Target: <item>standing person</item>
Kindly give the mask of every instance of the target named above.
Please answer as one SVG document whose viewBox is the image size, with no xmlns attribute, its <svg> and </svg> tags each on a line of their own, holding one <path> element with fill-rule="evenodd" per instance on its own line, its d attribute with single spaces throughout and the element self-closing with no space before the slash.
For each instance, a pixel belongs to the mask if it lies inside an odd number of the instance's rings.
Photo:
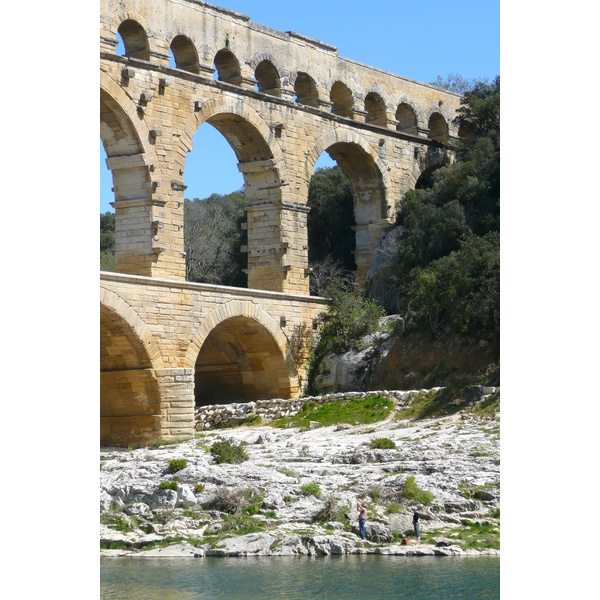
<svg viewBox="0 0 600 600">
<path fill-rule="evenodd" d="M 413 508 L 413 523 L 416 539 L 416 545 L 420 545 L 420 527 L 419 518 L 420 516 L 418 512 L 418 507 Z"/>
<path fill-rule="evenodd" d="M 365 527 L 365 523 L 367 514 L 367 504 L 361 504 L 359 501 L 357 504 L 357 509 L 359 512 L 358 518 L 360 535 L 362 540 L 366 539 Z"/>
</svg>

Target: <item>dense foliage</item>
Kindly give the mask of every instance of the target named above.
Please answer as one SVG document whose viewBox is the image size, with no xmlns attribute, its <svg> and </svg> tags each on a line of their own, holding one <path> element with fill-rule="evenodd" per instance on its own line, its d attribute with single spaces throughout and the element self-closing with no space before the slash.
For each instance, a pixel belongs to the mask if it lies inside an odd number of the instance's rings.
<svg viewBox="0 0 600 600">
<path fill-rule="evenodd" d="M 320 315 L 320 329 L 319 344 L 327 351 L 341 353 L 351 350 L 362 350 L 364 337 L 377 331 L 381 317 L 385 316 L 385 311 L 376 300 L 366 298 L 360 293 L 346 290 L 338 281 L 334 281 L 325 291 L 325 296 L 328 301 L 328 310 Z M 317 346 L 317 352 L 321 349 Z"/>
<path fill-rule="evenodd" d="M 355 235 L 352 228 L 355 224 L 353 195 L 351 183 L 338 166 L 331 168 L 325 168 L 317 169 L 310 182 L 308 197 L 308 205 L 310 209 L 308 216 L 308 223 L 309 261 L 311 265 L 329 258 L 339 262 L 345 268 L 349 270 L 355 270 L 356 266 L 353 256 L 355 248 Z"/>
<path fill-rule="evenodd" d="M 404 228 L 397 261 L 397 283 L 400 292 L 401 306 L 408 329 L 430 332 L 435 335 L 452 332 L 471 339 L 487 339 L 494 342 L 499 341 L 499 314 L 500 144 L 500 81 L 498 76 L 492 84 L 476 83 L 465 94 L 460 111 L 462 118 L 468 121 L 471 135 L 461 139 L 456 148 L 457 162 L 434 171 L 431 187 L 408 191 L 399 212 L 397 223 Z"/>
</svg>

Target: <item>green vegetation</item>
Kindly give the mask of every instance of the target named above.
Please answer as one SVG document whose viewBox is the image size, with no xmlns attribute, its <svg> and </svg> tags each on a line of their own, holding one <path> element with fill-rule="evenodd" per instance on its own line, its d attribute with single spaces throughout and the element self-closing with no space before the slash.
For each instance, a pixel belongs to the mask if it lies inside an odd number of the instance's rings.
<svg viewBox="0 0 600 600">
<path fill-rule="evenodd" d="M 385 513 L 388 514 L 396 514 L 400 513 L 401 508 L 399 504 L 394 502 L 390 502 L 386 507 L 385 509 Z"/>
<path fill-rule="evenodd" d="M 442 167 L 432 173 L 430 179 L 421 178 L 416 188 L 405 195 L 396 223 L 404 229 L 397 256 L 397 286 L 407 331 L 427 332 L 437 336 L 451 332 L 472 340 L 487 339 L 497 348 L 499 343 L 499 228 L 500 198 L 500 80 L 498 76 L 491 84 L 481 82 L 469 84 L 459 111 L 466 124 L 463 130 L 469 132 L 456 146 L 456 163 Z"/>
<path fill-rule="evenodd" d="M 226 486 L 222 486 L 217 489 L 214 498 L 202 505 L 205 510 L 209 509 L 216 510 L 230 514 L 243 514 L 251 516 L 256 514 L 263 508 L 263 497 L 262 493 L 252 489 L 243 490 L 239 489 L 232 489 Z"/>
<path fill-rule="evenodd" d="M 138 518 L 133 515 L 129 516 L 122 513 L 116 513 L 113 512 L 109 513 L 102 513 L 100 520 L 102 524 L 109 526 L 123 533 L 131 532 L 139 526 L 140 522 Z"/>
<path fill-rule="evenodd" d="M 175 479 L 170 481 L 164 481 L 159 484 L 159 489 L 164 490 L 177 490 L 178 488 L 178 483 Z"/>
<path fill-rule="evenodd" d="M 311 265 L 324 259 L 329 256 L 338 261 L 347 269 L 352 271 L 357 268 L 352 254 L 355 249 L 355 235 L 351 228 L 356 224 L 354 218 L 354 201 L 351 183 L 339 167 L 317 169 L 311 179 L 308 194 L 308 204 L 310 211 L 307 218 L 308 230 L 309 261 Z"/>
<path fill-rule="evenodd" d="M 241 424 L 242 426 L 247 425 L 260 425 L 262 422 L 262 418 L 258 415 L 254 413 L 253 413 L 249 415 L 243 420 Z"/>
<path fill-rule="evenodd" d="M 453 385 L 436 391 L 420 394 L 411 398 L 409 404 L 396 412 L 395 420 L 410 419 L 421 419 L 451 415 L 460 411 L 480 417 L 493 417 L 496 412 L 500 410 L 500 404 L 499 393 L 494 394 L 480 402 L 480 392 L 477 385 Z"/>
<path fill-rule="evenodd" d="M 374 502 L 377 502 L 380 498 L 381 497 L 383 492 L 382 487 L 379 483 L 375 483 L 371 485 L 367 491 L 367 494 L 372 498 Z"/>
<path fill-rule="evenodd" d="M 339 279 L 334 279 L 323 292 L 323 296 L 328 300 L 327 309 L 319 315 L 319 327 L 316 343 L 311 350 L 308 368 L 308 393 L 313 394 L 319 393 L 315 383 L 325 357 L 329 352 L 338 354 L 353 350 L 361 351 L 365 349 L 363 338 L 380 330 L 380 318 L 386 315 L 384 309 L 375 299 L 367 299 L 360 293 L 356 291 L 348 291 L 344 283 Z"/>
<path fill-rule="evenodd" d="M 290 425 L 298 427 L 308 427 L 310 421 L 318 422 L 323 426 L 327 426 L 340 423 L 363 424 L 369 424 L 381 421 L 389 416 L 393 407 L 392 400 L 376 393 L 362 398 L 356 398 L 348 400 L 335 400 L 327 402 L 321 405 L 315 402 L 309 401 L 305 403 L 302 409 L 297 415 L 271 422 L 272 426 L 281 428 Z"/>
<path fill-rule="evenodd" d="M 261 520 L 246 514 L 233 514 L 224 516 L 221 532 L 226 533 L 232 533 L 236 535 L 244 535 L 264 531 L 265 527 L 265 523 Z"/>
<path fill-rule="evenodd" d="M 478 523 L 467 521 L 465 526 L 454 529 L 447 534 L 447 537 L 456 539 L 460 544 L 463 549 L 470 549 L 481 550 L 490 548 L 495 549 L 500 549 L 500 536 L 499 527 L 490 523 Z"/>
<path fill-rule="evenodd" d="M 396 445 L 394 441 L 390 439 L 385 437 L 377 438 L 372 439 L 369 445 L 371 449 L 395 449 Z"/>
<path fill-rule="evenodd" d="M 413 501 L 419 504 L 428 505 L 431 503 L 434 498 L 433 494 L 418 487 L 414 476 L 413 475 L 407 477 L 402 486 L 402 495 L 405 500 Z"/>
<path fill-rule="evenodd" d="M 170 459 L 168 465 L 169 463 L 169 470 L 171 473 L 175 473 L 187 467 L 187 460 L 185 459 Z"/>
<path fill-rule="evenodd" d="M 211 454 L 217 464 L 228 463 L 241 463 L 249 459 L 242 443 L 238 444 L 232 442 L 228 440 L 218 441 L 213 443 L 210 449 Z"/>
<path fill-rule="evenodd" d="M 202 484 L 197 482 L 194 487 L 194 493 L 197 494 L 202 493 L 205 489 L 205 484 Z"/>
<path fill-rule="evenodd" d="M 298 478 L 298 474 L 292 470 L 286 467 L 276 467 L 276 471 L 281 473 L 291 478 Z"/>
<path fill-rule="evenodd" d="M 344 524 L 345 529 L 349 530 L 351 526 L 346 515 L 345 507 L 338 504 L 333 493 L 324 498 L 324 505 L 313 517 L 313 522 L 323 523 L 327 523 L 332 521 L 336 521 Z"/>
<path fill-rule="evenodd" d="M 364 298 L 361 294 L 345 290 L 340 282 L 336 280 L 328 286 L 324 293 L 324 297 L 328 300 L 327 311 L 320 315 L 319 341 L 315 350 L 315 354 L 331 352 L 342 353 L 351 350 L 360 350 L 364 349 L 362 338 L 379 330 L 379 322 L 381 317 L 385 316 L 385 311 L 377 301 Z"/>
<path fill-rule="evenodd" d="M 244 493 L 246 503 L 242 510 L 245 514 L 250 515 L 255 515 L 262 509 L 263 505 L 263 494 L 254 490 L 250 489 Z"/>
<path fill-rule="evenodd" d="M 315 482 L 309 482 L 311 483 L 303 484 L 300 489 L 306 495 L 311 495 L 320 500 L 322 494 L 321 489 L 319 484 Z"/>
</svg>

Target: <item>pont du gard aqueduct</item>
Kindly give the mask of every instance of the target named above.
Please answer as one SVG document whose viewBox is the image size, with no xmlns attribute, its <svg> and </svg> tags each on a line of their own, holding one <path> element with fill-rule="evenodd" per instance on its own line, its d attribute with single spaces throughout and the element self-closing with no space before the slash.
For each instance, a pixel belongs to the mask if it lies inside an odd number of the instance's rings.
<svg viewBox="0 0 600 600">
<path fill-rule="evenodd" d="M 307 198 L 315 163 L 323 151 L 336 161 L 353 185 L 358 282 L 365 277 L 380 233 L 393 223 L 402 196 L 433 169 L 454 159 L 447 143 L 463 133 L 456 117 L 460 96 L 341 57 L 335 47 L 293 31 L 281 32 L 252 22 L 248 16 L 197 0 L 100 0 L 100 132 L 114 186 L 116 272 L 100 272 L 101 369 L 101 445 L 138 446 L 154 441 L 188 438 L 194 435 L 194 408 L 200 405 L 300 396 L 306 385 L 307 341 L 326 302 L 309 294 Z M 191 151 L 194 134 L 207 123 L 217 129 L 235 152 L 247 199 L 247 289 L 186 282 L 183 224 L 186 156 Z"/>
</svg>

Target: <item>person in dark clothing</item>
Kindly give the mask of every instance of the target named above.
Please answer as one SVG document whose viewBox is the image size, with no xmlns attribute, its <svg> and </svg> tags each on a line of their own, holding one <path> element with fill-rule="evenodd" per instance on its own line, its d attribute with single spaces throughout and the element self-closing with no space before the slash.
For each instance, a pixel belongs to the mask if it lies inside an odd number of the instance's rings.
<svg viewBox="0 0 600 600">
<path fill-rule="evenodd" d="M 418 508 L 416 506 L 413 510 L 413 525 L 415 533 L 416 539 L 416 545 L 420 545 L 420 528 Z"/>
</svg>

